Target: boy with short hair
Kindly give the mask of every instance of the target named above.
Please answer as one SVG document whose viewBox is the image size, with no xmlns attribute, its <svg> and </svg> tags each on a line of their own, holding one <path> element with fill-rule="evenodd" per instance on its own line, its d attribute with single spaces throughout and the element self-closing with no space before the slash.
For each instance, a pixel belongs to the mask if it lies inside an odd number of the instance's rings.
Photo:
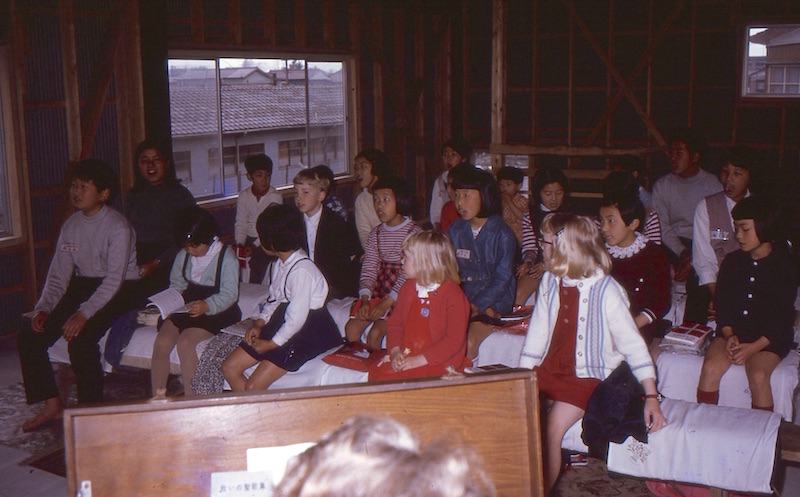
<svg viewBox="0 0 800 497">
<path fill-rule="evenodd" d="M 98 342 L 118 313 L 126 307 L 119 290 L 139 277 L 135 246 L 136 238 L 134 230 L 123 215 L 106 205 L 118 185 L 117 176 L 105 161 L 86 159 L 77 164 L 71 172 L 70 201 L 78 211 L 71 215 L 62 226 L 41 296 L 35 306 L 30 329 L 23 329 L 18 336 L 19 354 L 28 403 L 46 402 L 41 411 L 23 424 L 23 431 L 31 431 L 60 418 L 63 409 L 47 350 L 62 336 L 67 340 L 71 364 L 75 373 L 79 403 L 103 400 L 103 373 Z"/>
<path fill-rule="evenodd" d="M 313 169 L 304 169 L 297 174 L 293 181 L 296 193 L 296 205 L 303 215 L 306 238 L 303 247 L 308 255 L 317 265 L 330 285 L 329 300 L 358 295 L 359 263 L 362 250 L 359 238 L 351 225 L 345 222 L 331 210 L 323 205 L 329 186 L 328 180 L 322 177 Z"/>
<path fill-rule="evenodd" d="M 273 166 L 272 160 L 266 154 L 257 154 L 248 157 L 245 161 L 245 168 L 247 172 L 247 178 L 253 184 L 240 192 L 237 202 L 234 236 L 238 254 L 250 257 L 250 268 L 249 283 L 261 283 L 264 277 L 269 258 L 262 250 L 253 250 L 260 245 L 256 228 L 257 217 L 270 205 L 283 203 L 283 198 L 270 183 Z"/>
<path fill-rule="evenodd" d="M 497 179 L 502 201 L 502 217 L 514 233 L 518 243 L 521 244 L 522 240 L 522 218 L 528 209 L 528 199 L 520 193 L 522 187 L 524 176 L 522 170 L 515 167 L 501 167 L 497 172 Z"/>
</svg>

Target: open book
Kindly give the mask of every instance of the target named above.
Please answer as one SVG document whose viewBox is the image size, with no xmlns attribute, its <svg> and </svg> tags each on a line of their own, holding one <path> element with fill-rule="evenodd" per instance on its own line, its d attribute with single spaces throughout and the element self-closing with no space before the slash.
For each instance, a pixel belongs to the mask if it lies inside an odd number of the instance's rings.
<svg viewBox="0 0 800 497">
<path fill-rule="evenodd" d="M 167 288 L 167 289 L 149 297 L 150 303 L 146 306 L 150 307 L 155 306 L 160 312 L 162 319 L 166 319 L 170 314 L 177 313 L 187 313 L 188 309 L 181 293 L 173 288 Z"/>
<path fill-rule="evenodd" d="M 248 318 L 246 319 L 234 324 L 221 329 L 221 332 L 236 336 L 243 337 L 247 330 L 254 326 L 256 322 L 257 318 Z"/>
</svg>

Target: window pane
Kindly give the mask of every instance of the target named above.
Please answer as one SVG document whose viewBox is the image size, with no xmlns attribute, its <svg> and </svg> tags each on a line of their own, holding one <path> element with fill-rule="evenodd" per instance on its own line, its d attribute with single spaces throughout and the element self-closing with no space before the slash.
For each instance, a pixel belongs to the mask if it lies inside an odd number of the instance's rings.
<svg viewBox="0 0 800 497">
<path fill-rule="evenodd" d="M 744 67 L 742 72 L 743 76 L 742 87 L 744 96 L 760 96 L 793 95 L 797 94 L 794 84 L 800 83 L 800 24 L 776 24 L 747 27 L 746 36 L 748 49 Z"/>
<path fill-rule="evenodd" d="M 770 83 L 784 83 L 784 67 L 770 67 Z"/>
<path fill-rule="evenodd" d="M 323 164 L 331 168 L 335 174 L 346 173 L 348 165 L 348 157 L 346 152 L 344 108 L 345 96 L 344 65 L 340 62 L 308 62 L 308 71 L 309 133 L 311 141 L 309 163 L 312 166 Z"/>
<path fill-rule="evenodd" d="M 786 82 L 791 83 L 800 83 L 800 66 L 790 66 L 786 68 Z"/>
<path fill-rule="evenodd" d="M 216 60 L 192 60 L 170 59 L 169 65 L 171 125 L 172 135 L 173 157 L 191 158 L 188 162 L 190 170 L 182 173 L 188 180 L 183 184 L 197 197 L 206 197 L 222 193 L 222 163 L 219 152 L 219 128 Z"/>
</svg>

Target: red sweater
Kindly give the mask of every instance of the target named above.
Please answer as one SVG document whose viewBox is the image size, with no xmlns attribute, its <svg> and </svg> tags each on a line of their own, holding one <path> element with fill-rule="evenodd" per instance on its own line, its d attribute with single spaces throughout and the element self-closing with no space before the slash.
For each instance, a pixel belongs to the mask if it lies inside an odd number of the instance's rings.
<svg viewBox="0 0 800 497">
<path fill-rule="evenodd" d="M 436 290 L 429 293 L 430 305 L 430 322 L 431 346 L 422 352 L 429 365 L 448 364 L 460 369 L 466 353 L 467 328 L 470 309 L 470 304 L 459 285 L 450 280 L 445 280 Z M 391 351 L 395 347 L 403 348 L 405 325 L 412 303 L 418 299 L 415 280 L 409 278 L 400 290 L 395 308 L 387 321 L 387 350 Z"/>
</svg>

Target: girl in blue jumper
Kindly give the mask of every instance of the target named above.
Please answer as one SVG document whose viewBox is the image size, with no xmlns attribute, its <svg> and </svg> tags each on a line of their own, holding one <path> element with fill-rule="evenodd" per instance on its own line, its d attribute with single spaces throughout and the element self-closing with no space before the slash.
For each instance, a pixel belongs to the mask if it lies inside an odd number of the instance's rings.
<svg viewBox="0 0 800 497">
<path fill-rule="evenodd" d="M 188 308 L 188 313 L 173 314 L 160 324 L 153 349 L 151 369 L 152 394 L 158 395 L 165 390 L 169 374 L 171 351 L 177 347 L 186 395 L 192 395 L 191 380 L 198 362 L 196 347 L 198 343 L 220 332 L 222 328 L 232 325 L 241 319 L 241 313 L 237 304 L 239 285 L 239 262 L 232 249 L 221 242 L 217 237 L 218 229 L 216 222 L 209 212 L 199 207 L 191 207 L 181 211 L 176 222 L 176 239 L 184 247 L 175 258 L 170 276 L 170 287 L 181 292 Z"/>
<path fill-rule="evenodd" d="M 448 229 L 448 234 L 455 249 L 463 289 L 470 302 L 472 318 L 484 314 L 490 317 L 498 317 L 511 311 L 515 293 L 514 266 L 516 247 L 516 239 L 513 232 L 502 219 L 502 207 L 498 186 L 491 173 L 475 168 L 464 171 L 454 179 L 455 202 L 460 218 L 453 222 Z M 469 325 L 467 356 L 474 360 L 477 356 L 479 344 L 493 331 L 491 325 L 473 319 Z"/>
</svg>

